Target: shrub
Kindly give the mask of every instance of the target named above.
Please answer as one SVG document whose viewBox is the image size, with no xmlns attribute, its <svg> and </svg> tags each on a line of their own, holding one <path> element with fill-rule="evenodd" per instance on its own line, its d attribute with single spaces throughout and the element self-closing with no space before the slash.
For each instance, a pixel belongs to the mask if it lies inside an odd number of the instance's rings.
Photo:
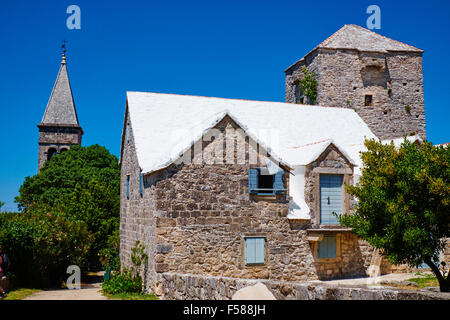
<svg viewBox="0 0 450 320">
<path fill-rule="evenodd" d="M 131 269 L 125 269 L 121 272 L 118 272 L 113 274 L 111 278 L 103 283 L 102 286 L 104 293 L 109 294 L 134 293 L 142 293 L 142 278 L 139 276 L 134 276 Z"/>
<path fill-rule="evenodd" d="M 102 286 L 104 293 L 109 294 L 136 293 L 142 293 L 143 289 L 143 282 L 141 276 L 140 277 L 141 266 L 147 262 L 148 258 L 147 254 L 145 252 L 145 246 L 139 243 L 141 241 L 136 241 L 135 245 L 132 249 L 131 258 L 130 256 L 131 268 L 123 268 L 123 270 L 119 272 L 114 273 L 111 278 L 103 283 Z"/>
<path fill-rule="evenodd" d="M 305 96 L 306 96 L 311 104 L 315 104 L 317 99 L 317 82 L 316 75 L 314 72 L 310 71 L 305 67 L 302 68 L 303 78 L 299 80 L 299 85 L 300 89 L 304 95 Z"/>
<path fill-rule="evenodd" d="M 0 215 L 0 242 L 11 261 L 11 267 L 9 271 L 14 274 L 14 285 L 40 288 L 59 287 L 67 277 L 66 270 L 69 265 L 77 265 L 82 267 L 93 238 L 84 222 L 73 219 L 57 209 L 50 210 L 46 207 L 32 207 L 25 213 L 5 213 Z"/>
<path fill-rule="evenodd" d="M 405 108 L 405 110 L 409 115 L 411 111 L 411 106 L 410 105 L 406 105 Z"/>
</svg>

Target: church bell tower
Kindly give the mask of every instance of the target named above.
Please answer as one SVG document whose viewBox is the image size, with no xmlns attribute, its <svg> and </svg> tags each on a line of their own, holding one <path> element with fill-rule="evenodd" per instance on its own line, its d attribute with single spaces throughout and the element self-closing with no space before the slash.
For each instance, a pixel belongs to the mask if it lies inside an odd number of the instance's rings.
<svg viewBox="0 0 450 320">
<path fill-rule="evenodd" d="M 41 123 L 38 124 L 39 132 L 39 145 L 38 170 L 39 172 L 45 162 L 55 155 L 68 150 L 72 145 L 80 145 L 83 131 L 79 124 L 67 70 L 67 66 L 65 52 L 65 45 L 63 45 L 63 54 L 60 69 L 44 114 Z"/>
</svg>

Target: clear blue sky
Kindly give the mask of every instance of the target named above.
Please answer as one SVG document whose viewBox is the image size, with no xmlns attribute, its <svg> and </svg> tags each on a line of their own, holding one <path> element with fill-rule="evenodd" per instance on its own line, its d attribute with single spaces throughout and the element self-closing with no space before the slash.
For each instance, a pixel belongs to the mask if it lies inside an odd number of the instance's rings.
<svg viewBox="0 0 450 320">
<path fill-rule="evenodd" d="M 42 117 L 58 71 L 61 58 L 60 46 L 63 39 L 68 41 L 68 69 L 80 123 L 84 130 L 83 145 L 99 144 L 105 146 L 115 155 L 119 155 L 122 124 L 127 90 L 186 94 L 274 101 L 284 101 L 284 69 L 300 58 L 345 24 L 356 24 L 366 27 L 366 8 L 373 3 L 381 7 L 381 29 L 376 32 L 425 50 L 424 57 L 424 74 L 426 119 L 428 139 L 435 143 L 450 142 L 450 110 L 448 76 L 450 72 L 450 1 L 323 1 L 263 1 L 213 1 L 155 1 L 147 0 L 108 1 L 84 0 L 24 1 L 2 0 L 0 4 L 0 100 L 1 114 L 0 201 L 7 202 L 5 209 L 12 210 L 16 209 L 13 199 L 25 177 L 37 174 L 38 152 L 38 124 Z M 81 8 L 81 30 L 68 30 L 66 26 L 67 7 L 74 4 Z"/>
</svg>

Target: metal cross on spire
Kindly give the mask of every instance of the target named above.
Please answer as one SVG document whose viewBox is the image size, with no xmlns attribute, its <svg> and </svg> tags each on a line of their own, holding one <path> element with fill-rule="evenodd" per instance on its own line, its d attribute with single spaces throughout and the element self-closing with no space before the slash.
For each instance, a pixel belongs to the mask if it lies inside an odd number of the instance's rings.
<svg viewBox="0 0 450 320">
<path fill-rule="evenodd" d="M 66 45 L 67 41 L 65 40 L 63 40 L 62 49 L 63 54 L 62 55 L 62 59 L 63 59 L 62 63 L 65 63 L 66 61 Z"/>
</svg>

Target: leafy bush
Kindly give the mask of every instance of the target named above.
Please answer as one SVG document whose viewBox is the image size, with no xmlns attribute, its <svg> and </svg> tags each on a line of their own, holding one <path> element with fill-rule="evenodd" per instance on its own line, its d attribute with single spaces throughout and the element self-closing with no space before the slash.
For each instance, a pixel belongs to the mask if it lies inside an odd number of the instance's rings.
<svg viewBox="0 0 450 320">
<path fill-rule="evenodd" d="M 76 220 L 57 209 L 50 209 L 44 206 L 30 208 L 26 213 L 5 213 L 0 215 L 0 242 L 11 261 L 11 267 L 9 271 L 14 274 L 14 285 L 43 288 L 48 287 L 59 287 L 67 277 L 66 268 L 70 265 L 76 265 L 83 266 L 89 247 L 93 240 L 93 237 L 88 230 L 85 222 Z"/>
<path fill-rule="evenodd" d="M 118 272 L 113 274 L 111 278 L 103 283 L 102 286 L 103 291 L 108 294 L 134 293 L 142 293 L 142 278 L 139 276 L 134 276 L 131 269 L 124 269 L 122 272 Z"/>
<path fill-rule="evenodd" d="M 138 293 L 142 293 L 143 285 L 142 277 L 140 276 L 141 266 L 147 262 L 148 258 L 147 254 L 145 252 L 145 246 L 139 243 L 141 241 L 136 241 L 135 245 L 132 249 L 130 260 L 131 264 L 131 268 L 123 268 L 123 270 L 119 272 L 114 273 L 111 278 L 103 283 L 102 286 L 104 293 L 109 294 Z"/>
<path fill-rule="evenodd" d="M 305 67 L 303 67 L 302 70 L 303 77 L 298 82 L 300 90 L 303 92 L 304 96 L 305 96 L 309 99 L 309 103 L 314 104 L 316 103 L 317 97 L 317 82 L 316 75 L 314 72 L 310 71 Z"/>
</svg>

